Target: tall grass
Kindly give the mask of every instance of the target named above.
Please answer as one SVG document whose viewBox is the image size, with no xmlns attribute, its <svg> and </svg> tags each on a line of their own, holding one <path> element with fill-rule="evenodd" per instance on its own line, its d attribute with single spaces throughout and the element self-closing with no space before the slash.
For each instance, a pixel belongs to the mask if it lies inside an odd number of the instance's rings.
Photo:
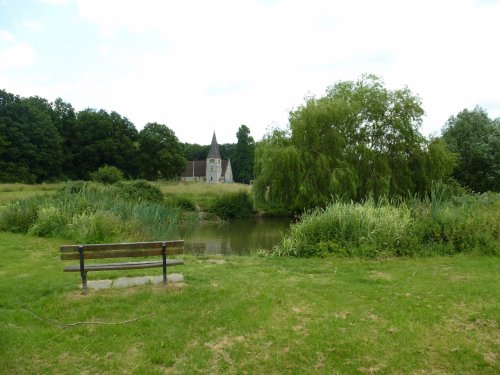
<svg viewBox="0 0 500 375">
<path fill-rule="evenodd" d="M 372 257 L 406 255 L 472 253 L 491 254 L 500 254 L 500 194 L 487 194 L 479 196 L 464 196 L 445 201 L 440 193 L 434 192 L 429 199 L 420 200 L 415 199 L 403 202 L 392 202 L 384 201 L 376 203 L 372 200 L 357 204 L 338 202 L 332 203 L 324 209 L 318 209 L 303 216 L 300 222 L 291 226 L 290 231 L 271 253 L 277 255 L 312 256 L 328 256 L 326 255 Z"/>
<path fill-rule="evenodd" d="M 0 230 L 28 233 L 44 237 L 62 237 L 81 243 L 94 243 L 116 241 L 165 239 L 172 235 L 174 228 L 178 221 L 179 211 L 177 207 L 165 204 L 157 198 L 163 199 L 161 192 L 146 182 L 135 181 L 113 185 L 103 185 L 96 183 L 82 182 L 70 183 L 53 195 L 47 196 L 39 196 L 12 203 L 5 207 L 0 213 Z"/>
<path fill-rule="evenodd" d="M 253 204 L 249 194 L 243 190 L 236 193 L 227 193 L 216 198 L 210 206 L 208 210 L 209 212 L 218 216 L 224 220 L 250 217 L 253 211 Z"/>
</svg>

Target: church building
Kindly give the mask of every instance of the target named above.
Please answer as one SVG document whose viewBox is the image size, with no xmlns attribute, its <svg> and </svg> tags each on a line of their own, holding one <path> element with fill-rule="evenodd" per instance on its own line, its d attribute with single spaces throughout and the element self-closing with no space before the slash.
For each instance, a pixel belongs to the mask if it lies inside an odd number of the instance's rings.
<svg viewBox="0 0 500 375">
<path fill-rule="evenodd" d="M 232 172 L 230 160 L 222 160 L 220 153 L 219 146 L 217 142 L 215 132 L 214 132 L 210 149 L 207 156 L 206 160 L 188 161 L 184 172 L 181 176 L 181 181 L 202 181 L 210 183 L 229 183 L 234 182 Z"/>
</svg>

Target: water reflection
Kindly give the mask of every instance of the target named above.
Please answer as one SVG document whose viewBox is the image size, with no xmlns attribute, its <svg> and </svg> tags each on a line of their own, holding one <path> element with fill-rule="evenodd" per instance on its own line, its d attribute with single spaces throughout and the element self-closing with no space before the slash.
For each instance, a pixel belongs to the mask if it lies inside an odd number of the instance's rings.
<svg viewBox="0 0 500 375">
<path fill-rule="evenodd" d="M 254 249 L 270 249 L 281 240 L 284 234 L 288 229 L 290 224 L 290 220 L 281 218 L 261 218 L 255 219 L 244 219 L 236 220 L 220 225 L 201 225 L 180 229 L 179 235 L 185 242 L 185 252 L 192 254 L 211 254 L 234 255 L 243 255 L 247 254 Z"/>
</svg>

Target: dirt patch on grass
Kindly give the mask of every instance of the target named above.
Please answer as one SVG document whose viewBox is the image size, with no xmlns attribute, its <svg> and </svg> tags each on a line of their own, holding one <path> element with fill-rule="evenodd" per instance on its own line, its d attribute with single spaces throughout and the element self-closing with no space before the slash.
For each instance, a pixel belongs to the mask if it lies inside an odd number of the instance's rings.
<svg viewBox="0 0 500 375">
<path fill-rule="evenodd" d="M 378 271 L 371 271 L 368 276 L 368 279 L 378 281 L 392 281 L 393 279 L 393 278 L 390 274 Z"/>
<path fill-rule="evenodd" d="M 335 312 L 333 313 L 333 317 L 336 319 L 340 319 L 344 320 L 348 318 L 347 317 L 351 315 L 351 312 L 347 311 L 338 311 L 340 312 Z"/>
<path fill-rule="evenodd" d="M 232 372 L 233 365 L 233 361 L 230 355 L 229 351 L 234 345 L 243 343 L 245 340 L 245 336 L 226 336 L 228 335 L 222 337 L 215 341 L 205 343 L 205 345 L 212 353 L 212 357 L 210 365 L 213 373 L 222 373 L 221 362 L 222 362 L 229 367 L 230 371 L 223 371 L 226 372 Z"/>
</svg>

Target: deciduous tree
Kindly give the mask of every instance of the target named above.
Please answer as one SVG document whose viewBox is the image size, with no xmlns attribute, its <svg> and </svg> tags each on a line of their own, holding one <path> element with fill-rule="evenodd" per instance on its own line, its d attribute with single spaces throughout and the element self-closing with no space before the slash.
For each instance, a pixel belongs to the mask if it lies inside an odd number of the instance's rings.
<svg viewBox="0 0 500 375">
<path fill-rule="evenodd" d="M 448 147 L 452 151 L 457 154 L 457 165 L 453 172 L 453 177 L 460 183 L 469 187 L 476 192 L 495 191 L 500 191 L 500 121 L 494 121 L 489 118 L 487 112 L 479 107 L 471 111 L 465 109 L 455 116 L 450 117 L 442 132 L 442 136 Z"/>
<path fill-rule="evenodd" d="M 148 123 L 139 134 L 139 151 L 141 163 L 141 172 L 144 177 L 150 180 L 156 180 L 160 178 L 169 179 L 179 177 L 185 168 L 186 160 L 183 155 L 183 149 L 174 132 L 166 126 L 158 123 Z"/>
<path fill-rule="evenodd" d="M 431 168 L 440 162 L 434 159 L 448 156 L 445 149 L 436 150 L 437 146 L 432 146 L 433 154 L 429 156 L 428 142 L 419 132 L 423 112 L 420 99 L 407 88 L 396 90 L 388 90 L 377 76 L 366 75 L 357 81 L 340 82 L 327 89 L 326 94 L 321 98 L 312 97 L 306 98 L 305 103 L 290 113 L 289 128 L 285 131 L 275 131 L 266 137 L 257 147 L 254 192 L 257 202 L 290 210 L 301 210 L 324 204 L 333 197 L 350 200 L 362 200 L 368 197 L 399 196 L 416 193 L 425 193 L 430 188 L 431 180 L 445 177 L 447 168 Z"/>
<path fill-rule="evenodd" d="M 250 129 L 245 125 L 241 125 L 238 130 L 237 135 L 237 143 L 231 159 L 233 174 L 235 181 L 239 182 L 248 183 L 253 179 L 253 167 L 255 143 L 254 140 L 250 134 Z"/>
</svg>

